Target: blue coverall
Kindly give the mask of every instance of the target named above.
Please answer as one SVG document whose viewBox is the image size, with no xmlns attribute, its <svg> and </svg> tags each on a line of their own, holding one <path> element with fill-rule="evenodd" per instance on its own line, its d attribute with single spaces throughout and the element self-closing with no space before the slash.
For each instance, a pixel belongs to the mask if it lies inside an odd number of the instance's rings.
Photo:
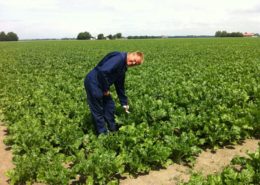
<svg viewBox="0 0 260 185">
<path fill-rule="evenodd" d="M 87 96 L 87 101 L 89 105 L 95 124 L 97 134 L 107 133 L 106 122 L 109 130 L 111 131 L 115 131 L 118 129 L 116 124 L 114 115 L 115 111 L 115 104 L 111 96 L 104 96 L 104 92 L 108 91 L 110 86 L 113 84 L 115 85 L 116 91 L 122 106 L 127 105 L 127 97 L 125 94 L 124 82 L 125 80 L 125 73 L 127 70 L 126 57 L 127 59 L 127 53 L 123 52 L 111 52 L 104 57 L 93 70 L 88 73 L 84 81 L 84 85 L 86 90 Z"/>
</svg>

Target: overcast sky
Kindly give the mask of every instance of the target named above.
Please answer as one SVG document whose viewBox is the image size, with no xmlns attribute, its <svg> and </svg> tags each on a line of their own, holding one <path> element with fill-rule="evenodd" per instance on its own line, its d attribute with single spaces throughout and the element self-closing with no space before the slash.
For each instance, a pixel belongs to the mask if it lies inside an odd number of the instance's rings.
<svg viewBox="0 0 260 185">
<path fill-rule="evenodd" d="M 106 35 L 121 32 L 123 36 L 136 35 L 214 35 L 215 31 L 220 30 L 225 30 L 229 32 L 235 31 L 260 33 L 260 0 L 0 0 L 0 31 L 10 32 L 11 31 L 17 33 L 20 39 L 41 38 L 53 38 L 76 37 L 79 32 L 84 31 L 88 31 L 95 36 L 100 33 L 104 33 Z"/>
</svg>

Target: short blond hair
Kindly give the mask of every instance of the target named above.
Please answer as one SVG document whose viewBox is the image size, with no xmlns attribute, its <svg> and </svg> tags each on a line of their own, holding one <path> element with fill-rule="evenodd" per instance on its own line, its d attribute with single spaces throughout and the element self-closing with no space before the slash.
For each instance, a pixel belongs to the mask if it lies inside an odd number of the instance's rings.
<svg viewBox="0 0 260 185">
<path fill-rule="evenodd" d="M 137 51 L 133 52 L 131 52 L 137 55 L 141 58 L 141 62 L 142 64 L 144 60 L 144 56 L 143 52 Z"/>
</svg>

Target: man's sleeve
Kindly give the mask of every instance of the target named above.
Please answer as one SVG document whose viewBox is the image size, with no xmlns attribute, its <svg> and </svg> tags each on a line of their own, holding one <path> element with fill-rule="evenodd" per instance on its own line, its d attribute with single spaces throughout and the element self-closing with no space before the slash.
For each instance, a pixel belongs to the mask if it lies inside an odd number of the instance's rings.
<svg viewBox="0 0 260 185">
<path fill-rule="evenodd" d="M 125 72 L 124 75 L 123 75 L 114 83 L 118 97 L 122 106 L 127 105 L 128 105 L 127 98 L 127 96 L 125 94 L 124 81 L 125 83 Z"/>
<path fill-rule="evenodd" d="M 102 66 L 97 66 L 96 69 L 97 69 L 99 82 L 101 83 L 101 85 L 103 92 L 105 92 L 109 90 L 109 84 L 107 79 L 107 75 L 114 72 L 119 66 L 120 65 L 121 55 L 117 55 L 115 56 L 110 58 L 105 62 L 104 62 Z"/>
</svg>

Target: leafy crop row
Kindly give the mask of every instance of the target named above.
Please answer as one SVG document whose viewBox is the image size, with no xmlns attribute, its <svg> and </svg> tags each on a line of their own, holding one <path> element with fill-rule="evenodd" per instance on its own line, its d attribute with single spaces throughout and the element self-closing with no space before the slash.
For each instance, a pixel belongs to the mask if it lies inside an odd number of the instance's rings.
<svg viewBox="0 0 260 185">
<path fill-rule="evenodd" d="M 63 41 L 0 43 L 0 86 L 0 109 L 3 121 L 8 123 L 9 135 L 5 143 L 12 145 L 16 168 L 8 173 L 13 183 L 38 182 L 49 184 L 67 184 L 76 179 L 77 174 L 85 181 L 101 184 L 112 183 L 118 183 L 118 179 L 125 173 L 135 174 L 147 172 L 152 169 L 165 166 L 172 162 L 185 161 L 192 162 L 194 156 L 200 152 L 201 148 L 210 147 L 217 148 L 228 143 L 234 143 L 247 137 L 259 136 L 260 130 L 260 43 L 258 39 L 183 39 L 115 41 Z M 129 98 L 131 114 L 125 115 L 120 107 L 115 93 L 111 94 L 117 102 L 116 119 L 121 126 L 118 132 L 98 137 L 94 135 L 92 122 L 83 86 L 83 80 L 85 76 L 105 54 L 113 50 L 126 51 L 132 51 L 139 50 L 145 52 L 145 64 L 128 70 L 126 81 L 126 90 Z"/>
<path fill-rule="evenodd" d="M 218 185 L 231 185 L 236 184 L 240 185 L 251 184 L 258 185 L 260 182 L 260 146 L 257 151 L 254 153 L 250 153 L 248 154 L 248 158 L 244 157 L 236 157 L 231 161 L 231 165 L 230 165 L 224 169 L 221 173 L 207 176 L 207 178 L 206 178 L 199 174 L 193 174 L 189 182 L 187 183 L 181 183 L 184 185 L 213 185 L 211 184 Z"/>
</svg>

